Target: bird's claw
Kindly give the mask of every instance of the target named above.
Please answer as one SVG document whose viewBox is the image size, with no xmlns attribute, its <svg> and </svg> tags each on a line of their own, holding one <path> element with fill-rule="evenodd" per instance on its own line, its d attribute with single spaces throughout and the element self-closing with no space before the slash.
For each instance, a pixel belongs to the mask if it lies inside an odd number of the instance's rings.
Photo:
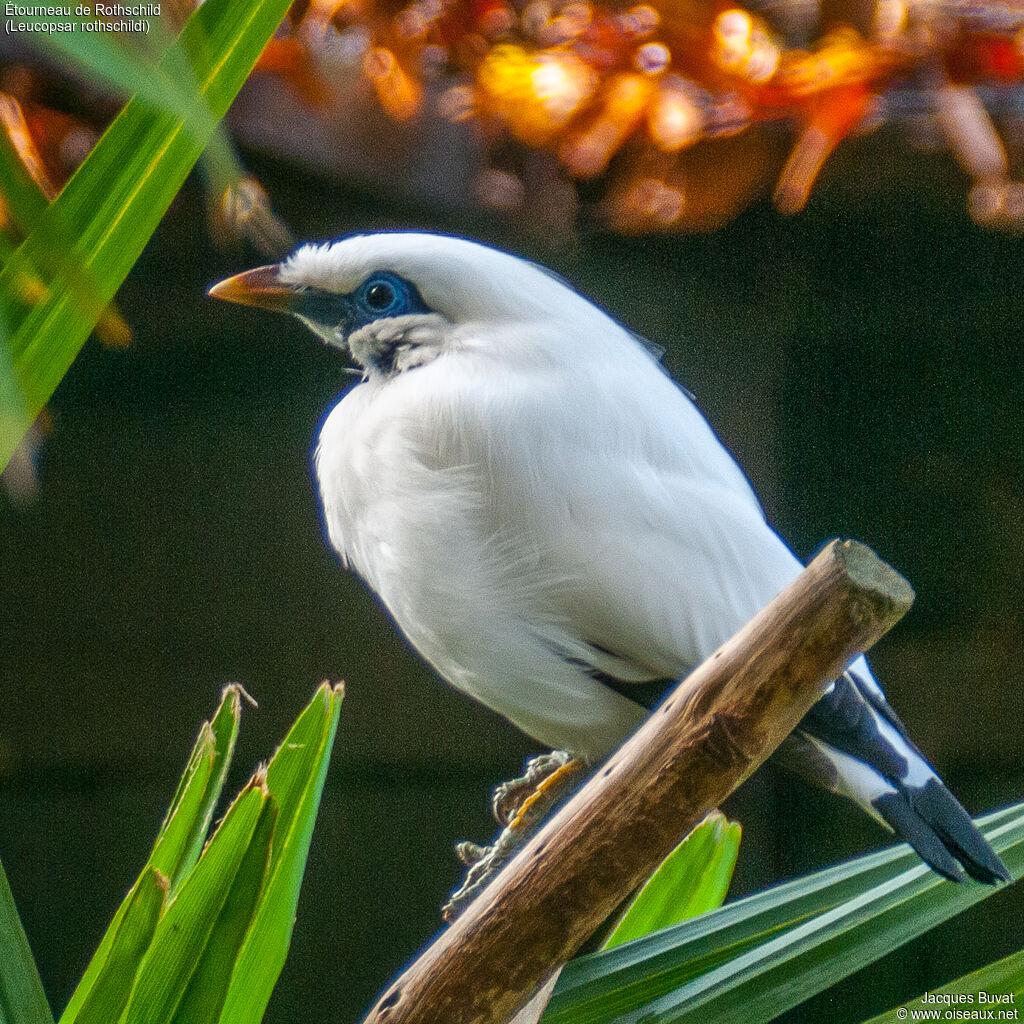
<svg viewBox="0 0 1024 1024">
<path fill-rule="evenodd" d="M 503 827 L 509 827 L 517 817 L 525 804 L 529 802 L 547 780 L 558 774 L 563 768 L 573 762 L 573 756 L 565 751 L 553 751 L 528 760 L 523 776 L 502 783 L 495 789 L 492 799 L 492 812 L 497 822 Z"/>
<path fill-rule="evenodd" d="M 442 909 L 442 917 L 448 923 L 453 922 L 539 829 L 554 808 L 570 795 L 587 767 L 586 763 L 563 751 L 556 751 L 530 760 L 522 777 L 502 784 L 496 788 L 492 801 L 494 816 L 504 828 L 490 847 L 466 841 L 456 844 L 456 854 L 468 868 L 464 880 Z"/>
<path fill-rule="evenodd" d="M 464 865 L 470 867 L 484 859 L 493 848 L 485 846 L 469 841 L 461 841 L 455 845 L 455 851 L 458 858 Z"/>
</svg>

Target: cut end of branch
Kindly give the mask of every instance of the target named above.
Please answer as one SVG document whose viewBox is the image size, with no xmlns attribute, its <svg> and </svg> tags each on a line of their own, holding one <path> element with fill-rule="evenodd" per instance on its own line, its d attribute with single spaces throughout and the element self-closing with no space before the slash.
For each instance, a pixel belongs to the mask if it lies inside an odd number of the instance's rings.
<svg viewBox="0 0 1024 1024">
<path fill-rule="evenodd" d="M 914 590 L 905 577 L 880 558 L 870 547 L 853 540 L 835 540 L 828 548 L 851 582 L 866 599 L 874 600 L 889 611 L 885 617 L 897 620 L 911 607 L 915 598 Z"/>
</svg>

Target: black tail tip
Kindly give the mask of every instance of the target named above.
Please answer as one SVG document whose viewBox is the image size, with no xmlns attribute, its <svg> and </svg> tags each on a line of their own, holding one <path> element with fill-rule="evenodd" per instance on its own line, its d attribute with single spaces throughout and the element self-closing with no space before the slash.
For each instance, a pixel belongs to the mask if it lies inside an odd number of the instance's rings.
<svg viewBox="0 0 1024 1024">
<path fill-rule="evenodd" d="M 931 779 L 922 789 L 911 792 L 911 800 L 916 812 L 935 831 L 946 847 L 960 862 L 971 877 L 980 882 L 991 885 L 1001 882 L 1011 882 L 1013 877 L 996 852 L 974 824 L 969 815 L 944 785 L 936 779 Z"/>
<path fill-rule="evenodd" d="M 1011 873 L 959 803 L 938 779 L 930 779 L 923 787 L 887 794 L 873 802 L 873 806 L 898 835 L 910 844 L 923 860 L 939 874 L 952 881 L 965 882 L 964 871 L 976 881 L 990 885 L 1014 881 Z"/>
<path fill-rule="evenodd" d="M 940 874 L 952 881 L 959 883 L 966 882 L 967 878 L 964 873 L 972 879 L 980 883 L 992 886 L 1011 883 L 1015 880 L 999 856 L 990 848 L 984 861 L 968 854 L 962 849 L 954 849 L 952 842 L 949 847 L 953 851 L 953 855 L 963 868 L 961 872 L 957 866 L 955 874 L 951 874 L 922 855 L 922 859 Z"/>
<path fill-rule="evenodd" d="M 977 833 L 985 844 L 983 849 L 970 852 L 959 847 L 951 838 L 947 841 L 968 874 L 977 881 L 989 885 L 1011 883 L 1014 879 L 1007 867 L 992 847 Z"/>
</svg>

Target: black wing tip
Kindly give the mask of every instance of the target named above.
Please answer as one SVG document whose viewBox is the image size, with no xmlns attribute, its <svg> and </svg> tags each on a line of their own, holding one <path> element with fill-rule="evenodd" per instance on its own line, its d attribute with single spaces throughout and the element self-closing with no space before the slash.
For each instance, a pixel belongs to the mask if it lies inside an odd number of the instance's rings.
<svg viewBox="0 0 1024 1024">
<path fill-rule="evenodd" d="M 923 787 L 885 794 L 872 802 L 879 815 L 906 841 L 933 870 L 951 881 L 962 882 L 966 880 L 964 872 L 978 882 L 990 885 L 1011 882 L 1013 877 L 1002 861 L 959 803 L 938 779 L 931 779 Z"/>
</svg>

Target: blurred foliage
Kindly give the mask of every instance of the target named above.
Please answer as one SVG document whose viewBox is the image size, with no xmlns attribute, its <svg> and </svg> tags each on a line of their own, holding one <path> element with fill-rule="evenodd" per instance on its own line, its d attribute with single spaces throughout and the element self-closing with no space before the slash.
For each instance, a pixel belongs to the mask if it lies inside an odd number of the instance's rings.
<svg viewBox="0 0 1024 1024">
<path fill-rule="evenodd" d="M 368 89 L 394 121 L 425 123 L 429 117 L 471 124 L 484 157 L 472 176 L 474 199 L 499 212 L 534 211 L 539 226 L 544 210 L 563 229 L 575 221 L 582 204 L 605 228 L 625 233 L 715 230 L 769 191 L 781 211 L 802 210 L 825 163 L 845 140 L 893 123 L 914 146 L 949 151 L 971 181 L 967 207 L 979 223 L 1016 230 L 1024 224 L 1024 188 L 1015 179 L 1024 122 L 1024 9 L 1002 0 L 967 5 L 951 0 L 790 0 L 744 6 L 698 0 L 630 4 L 589 0 L 293 0 L 285 24 L 258 56 L 257 76 L 290 96 L 327 135 L 344 131 L 353 152 L 361 147 L 370 118 L 363 102 Z M 5 76 L 6 102 L 19 102 L 30 112 L 24 158 L 59 185 L 109 111 L 101 89 L 135 95 L 149 106 L 197 118 L 187 65 L 151 74 L 147 63 L 190 4 L 183 0 L 154 20 L 156 44 L 95 33 L 59 34 L 40 40 L 62 69 L 76 68 L 88 84 L 87 110 L 54 109 L 36 94 L 32 69 Z M 243 174 L 223 137 L 216 138 L 209 169 L 214 227 L 225 238 L 234 232 L 280 245 L 285 236 L 257 182 Z M 258 115 L 264 143 L 277 150 L 288 144 L 287 107 L 274 102 Z M 403 171 L 414 178 L 415 155 Z"/>
<path fill-rule="evenodd" d="M 3 347 L 0 362 L 0 467 L 5 465 L 94 327 L 203 150 L 286 9 L 285 0 L 266 0 L 244 5 L 214 0 L 193 13 L 179 38 L 167 47 L 154 67 L 138 69 L 156 83 L 174 83 L 166 89 L 152 88 L 133 98 L 115 120 L 56 199 L 44 207 L 17 166 L 18 150 L 11 142 L 0 148 L 0 160 L 8 165 L 2 177 L 11 184 L 17 210 L 29 232 L 24 242 L 4 260 L 0 280 L 0 327 Z M 109 56 L 103 47 L 83 55 L 101 63 Z"/>
<path fill-rule="evenodd" d="M 1024 188 L 1010 179 L 1024 114 L 1024 8 L 997 0 L 972 5 L 926 0 L 797 0 L 741 5 L 692 0 L 627 4 L 594 0 L 303 0 L 291 8 L 291 34 L 274 40 L 260 66 L 284 77 L 324 122 L 356 92 L 352 74 L 362 74 L 391 118 L 408 121 L 427 109 L 445 118 L 472 121 L 489 156 L 474 185 L 479 200 L 501 211 L 531 205 L 531 194 L 550 194 L 549 206 L 574 206 L 586 194 L 605 227 L 624 232 L 715 230 L 772 187 L 777 208 L 790 214 L 803 208 L 823 165 L 843 140 L 892 121 L 910 136 L 949 150 L 973 181 L 968 206 L 978 222 L 1015 229 L 1024 224 Z M 579 190 L 570 183 L 594 181 L 598 187 Z"/>
</svg>

